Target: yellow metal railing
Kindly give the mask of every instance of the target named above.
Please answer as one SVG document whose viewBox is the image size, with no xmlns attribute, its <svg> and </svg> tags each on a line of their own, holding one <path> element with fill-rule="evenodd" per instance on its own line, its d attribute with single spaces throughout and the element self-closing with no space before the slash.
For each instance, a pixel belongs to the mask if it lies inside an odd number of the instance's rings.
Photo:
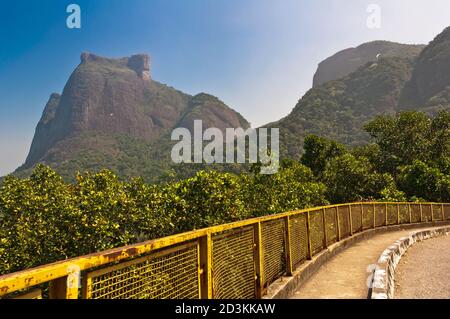
<svg viewBox="0 0 450 319">
<path fill-rule="evenodd" d="M 41 287 L 48 287 L 48 298 L 76 299 L 81 298 L 93 299 L 106 298 L 213 298 L 217 299 L 234 298 L 261 298 L 270 284 L 282 275 L 291 275 L 294 269 L 333 243 L 368 229 L 393 225 L 450 220 L 450 203 L 406 203 L 364 202 L 320 207 L 255 218 L 180 234 L 66 260 L 11 274 L 0 276 L 0 297 L 42 298 Z"/>
</svg>

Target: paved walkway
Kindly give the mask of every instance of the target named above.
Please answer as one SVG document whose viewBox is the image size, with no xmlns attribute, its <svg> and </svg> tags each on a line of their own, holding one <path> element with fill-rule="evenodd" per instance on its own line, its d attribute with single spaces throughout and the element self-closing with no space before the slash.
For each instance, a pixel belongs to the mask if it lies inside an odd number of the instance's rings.
<svg viewBox="0 0 450 319">
<path fill-rule="evenodd" d="M 450 299 L 450 236 L 444 236 L 417 243 L 410 247 L 400 261 L 396 269 L 394 298 L 403 299 L 426 299 L 431 298 Z"/>
<path fill-rule="evenodd" d="M 405 230 L 385 233 L 376 235 L 368 240 L 364 240 L 353 245 L 335 256 L 325 264 L 300 287 L 291 298 L 298 299 L 313 298 L 311 299 L 328 298 L 365 299 L 368 293 L 367 281 L 371 273 L 367 271 L 368 265 L 375 264 L 384 250 L 398 239 L 407 235 L 416 229 Z"/>
</svg>

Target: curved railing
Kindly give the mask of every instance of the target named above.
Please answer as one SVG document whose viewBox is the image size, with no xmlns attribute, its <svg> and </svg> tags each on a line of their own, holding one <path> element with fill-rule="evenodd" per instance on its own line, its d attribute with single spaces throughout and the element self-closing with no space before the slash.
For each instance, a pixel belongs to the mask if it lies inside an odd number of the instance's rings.
<svg viewBox="0 0 450 319">
<path fill-rule="evenodd" d="M 0 277 L 0 297 L 31 298 L 41 298 L 44 290 L 45 297 L 69 299 L 84 298 L 92 299 L 107 298 L 213 298 L 217 299 L 234 298 L 261 298 L 270 284 L 282 275 L 291 275 L 294 269 L 333 243 L 367 229 L 391 225 L 450 220 L 450 203 L 409 203 L 363 202 L 319 207 L 250 219 L 189 232 L 96 253 L 6 275 Z"/>
</svg>

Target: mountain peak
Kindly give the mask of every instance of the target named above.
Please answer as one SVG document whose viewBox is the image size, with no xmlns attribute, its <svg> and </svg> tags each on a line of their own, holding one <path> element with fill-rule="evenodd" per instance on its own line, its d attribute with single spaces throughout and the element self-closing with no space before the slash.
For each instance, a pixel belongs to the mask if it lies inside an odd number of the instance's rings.
<svg viewBox="0 0 450 319">
<path fill-rule="evenodd" d="M 146 80 L 150 80 L 150 68 L 149 63 L 150 57 L 146 54 L 135 54 L 137 55 L 132 55 L 128 60 L 127 66 L 135 71 L 142 79 Z"/>
<path fill-rule="evenodd" d="M 313 83 L 313 87 L 317 87 L 329 81 L 339 79 L 344 77 L 355 71 L 369 62 L 375 62 L 379 53 L 384 57 L 400 57 L 413 59 L 417 57 L 425 46 L 423 45 L 415 45 L 403 44 L 381 40 L 377 40 L 361 44 L 354 48 L 349 48 L 342 50 L 320 62 L 317 70 L 314 76 Z"/>
<path fill-rule="evenodd" d="M 119 67 L 126 67 L 136 72 L 139 77 L 144 80 L 150 80 L 150 58 L 148 54 L 136 54 L 129 57 L 117 58 L 110 58 L 104 57 L 88 52 L 83 52 L 80 57 L 82 63 L 95 63 L 107 65 L 113 65 Z"/>
<path fill-rule="evenodd" d="M 143 176 L 153 179 L 170 166 L 170 132 L 177 127 L 191 127 L 195 120 L 202 120 L 205 127 L 217 127 L 221 129 L 232 127 L 249 127 L 248 122 L 238 113 L 214 96 L 204 93 L 192 96 L 150 79 L 150 57 L 146 54 L 136 54 L 129 57 L 115 58 L 102 57 L 85 51 L 81 56 L 81 62 L 73 72 L 67 82 L 61 95 L 53 93 L 49 98 L 37 127 L 27 160 L 16 172 L 27 171 L 37 163 L 41 162 L 56 168 L 64 177 L 73 176 L 76 171 L 92 170 L 106 168 L 114 169 L 122 176 Z"/>
</svg>

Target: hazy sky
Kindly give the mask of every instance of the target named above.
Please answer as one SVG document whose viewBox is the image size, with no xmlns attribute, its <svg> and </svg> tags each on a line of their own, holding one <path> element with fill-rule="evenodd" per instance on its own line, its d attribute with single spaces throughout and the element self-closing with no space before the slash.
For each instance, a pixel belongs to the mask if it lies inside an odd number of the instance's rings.
<svg viewBox="0 0 450 319">
<path fill-rule="evenodd" d="M 311 87 L 313 74 L 320 61 L 342 49 L 358 45 L 364 42 L 381 39 L 407 43 L 427 43 L 450 23 L 450 0 L 225 0 L 57 0 L 31 1 L 11 0 L 0 3 L 0 175 L 9 173 L 23 163 L 28 152 L 37 122 L 51 93 L 61 91 L 70 74 L 77 65 L 81 51 L 88 51 L 105 56 L 118 57 L 144 52 L 151 55 L 151 72 L 154 79 L 192 94 L 205 92 L 215 95 L 242 114 L 256 127 L 286 116 L 305 92 Z M 66 27 L 66 6 L 72 3 L 81 6 L 81 30 L 71 30 Z M 381 29 L 371 29 L 366 26 L 367 8 L 371 4 L 378 4 L 381 9 Z"/>
</svg>

